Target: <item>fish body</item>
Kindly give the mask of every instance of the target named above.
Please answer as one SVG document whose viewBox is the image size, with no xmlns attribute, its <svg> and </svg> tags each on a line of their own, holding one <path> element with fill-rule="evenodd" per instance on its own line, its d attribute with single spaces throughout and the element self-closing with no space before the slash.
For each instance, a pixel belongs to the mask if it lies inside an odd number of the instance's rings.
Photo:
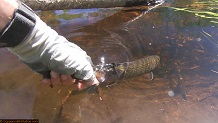
<svg viewBox="0 0 218 123">
<path fill-rule="evenodd" d="M 160 57 L 156 55 L 151 55 L 153 56 L 150 56 L 136 60 L 136 61 L 129 62 L 119 63 L 115 66 L 115 68 L 117 75 L 118 79 L 125 79 L 133 77 L 142 75 L 148 73 L 149 73 L 159 65 L 160 61 Z"/>
<path fill-rule="evenodd" d="M 148 56 L 144 58 L 139 59 L 134 61 L 129 62 L 117 63 L 111 63 L 97 66 L 95 71 L 98 79 L 99 80 L 101 81 L 101 85 L 110 85 L 116 82 L 116 80 L 121 80 L 130 78 L 146 74 L 147 73 L 149 73 L 159 65 L 160 61 L 160 57 L 156 55 L 151 55 L 153 56 Z"/>
</svg>

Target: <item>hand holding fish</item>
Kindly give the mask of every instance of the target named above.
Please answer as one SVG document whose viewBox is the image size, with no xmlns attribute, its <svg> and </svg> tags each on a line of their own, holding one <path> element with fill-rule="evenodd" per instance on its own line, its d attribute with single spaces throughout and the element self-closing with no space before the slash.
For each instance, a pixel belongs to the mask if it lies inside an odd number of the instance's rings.
<svg viewBox="0 0 218 123">
<path fill-rule="evenodd" d="M 99 85 L 99 81 L 98 81 L 95 76 L 93 80 L 82 80 L 76 79 L 69 75 L 62 75 L 56 72 L 52 71 L 51 71 L 50 75 L 51 74 L 50 80 L 49 78 L 43 78 L 42 83 L 44 85 L 52 87 L 55 86 L 67 86 L 75 84 L 77 84 L 77 86 L 79 90 L 83 90 L 93 85 L 97 85 L 97 86 Z"/>
</svg>

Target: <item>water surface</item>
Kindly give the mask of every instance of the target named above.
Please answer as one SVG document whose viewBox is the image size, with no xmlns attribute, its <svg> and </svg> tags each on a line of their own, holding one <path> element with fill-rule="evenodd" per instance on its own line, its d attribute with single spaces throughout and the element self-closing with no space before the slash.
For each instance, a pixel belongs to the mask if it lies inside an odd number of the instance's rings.
<svg viewBox="0 0 218 123">
<path fill-rule="evenodd" d="M 98 94 L 74 93 L 76 86 L 49 88 L 40 84 L 41 76 L 32 71 L 20 62 L 17 57 L 11 54 L 5 49 L 0 50 L 1 61 L 0 68 L 0 96 L 1 100 L 0 109 L 0 118 L 37 118 L 44 123 L 121 123 L 142 123 L 146 122 L 153 123 L 215 123 L 218 119 L 217 117 L 218 113 L 218 56 L 218 20 L 217 7 L 218 1 L 214 0 L 207 1 L 201 0 L 171 0 L 151 10 L 147 7 L 139 7 L 124 9 L 120 8 L 108 9 L 70 10 L 62 11 L 56 11 L 38 12 L 42 19 L 61 34 L 84 49 L 92 58 L 94 64 L 100 63 L 100 58 L 105 57 L 106 62 L 121 62 L 130 61 L 151 55 L 159 55 L 161 59 L 161 64 L 154 72 L 155 80 L 149 81 L 143 76 L 120 81 L 114 86 L 102 88 L 101 99 Z M 73 91 L 66 102 L 62 103 L 66 96 Z"/>
</svg>

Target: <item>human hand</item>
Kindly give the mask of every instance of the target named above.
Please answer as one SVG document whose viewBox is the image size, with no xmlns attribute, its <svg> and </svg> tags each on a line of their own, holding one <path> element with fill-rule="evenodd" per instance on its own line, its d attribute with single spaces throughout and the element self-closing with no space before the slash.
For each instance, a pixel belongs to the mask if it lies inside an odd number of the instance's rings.
<svg viewBox="0 0 218 123">
<path fill-rule="evenodd" d="M 43 73 L 46 73 L 48 79 L 43 79 L 43 83 L 48 84 L 52 87 L 54 85 L 69 85 L 77 83 L 79 90 L 81 90 L 93 85 L 97 85 L 99 83 L 94 74 L 91 58 L 81 48 L 75 44 L 69 41 L 64 37 L 60 35 L 54 30 L 48 26 L 28 7 L 22 3 L 18 8 L 18 4 L 14 1 L 15 5 L 13 7 L 13 2 L 7 1 L 1 2 L 5 5 L 10 5 L 8 10 L 10 9 L 12 10 L 7 13 L 4 9 L 0 9 L 0 13 L 6 13 L 3 16 L 3 24 L 0 24 L 0 31 L 5 28 L 6 24 L 10 21 L 13 15 L 13 19 L 22 21 L 21 26 L 29 28 L 27 29 L 25 28 L 19 32 L 20 39 L 14 42 L 15 38 L 11 39 L 7 37 L 16 37 L 15 33 L 11 34 L 11 30 L 7 33 L 5 33 L 8 29 L 3 31 L 7 38 L 1 38 L 5 40 L 9 40 L 10 43 L 2 43 L 4 47 L 8 47 L 8 49 L 19 57 L 21 61 L 31 68 L 33 70 L 44 75 Z M 51 77 L 48 78 L 50 71 L 56 71 L 59 73 L 51 72 Z M 21 20 L 16 18 L 21 14 L 23 18 Z M 14 31 L 14 25 L 9 29 L 16 32 L 16 28 Z M 74 79 L 69 75 L 73 75 L 76 78 L 78 78 L 82 80 Z M 16 13 L 13 12 L 16 7 L 19 11 L 16 10 Z M 15 23 L 10 23 L 10 26 Z M 12 39 L 12 43 L 10 42 Z M 25 16 L 28 15 L 28 17 Z"/>
<path fill-rule="evenodd" d="M 87 88 L 91 86 L 99 83 L 95 76 L 92 64 L 91 57 L 88 56 L 87 53 L 74 43 L 70 42 L 64 37 L 60 35 L 54 30 L 45 24 L 38 16 L 34 14 L 35 18 L 35 24 L 32 30 L 18 46 L 8 48 L 11 52 L 15 54 L 19 57 L 21 61 L 31 68 L 32 70 L 42 74 L 44 77 L 44 72 L 49 79 L 43 79 L 43 83 L 48 84 L 52 87 L 54 85 L 71 85 L 77 83 L 79 90 Z M 51 78 L 49 74 L 51 71 L 55 71 L 58 73 L 51 72 Z M 73 75 L 76 79 L 73 78 L 69 75 Z"/>
<path fill-rule="evenodd" d="M 90 80 L 82 80 L 76 79 L 69 75 L 62 75 L 56 72 L 52 71 L 50 73 L 51 77 L 49 78 L 43 78 L 42 83 L 44 85 L 51 86 L 49 87 L 58 86 L 67 86 L 75 84 L 77 84 L 78 89 L 81 90 L 87 89 L 89 87 L 93 85 L 99 86 L 97 85 L 99 85 L 99 81 L 95 78 Z"/>
</svg>

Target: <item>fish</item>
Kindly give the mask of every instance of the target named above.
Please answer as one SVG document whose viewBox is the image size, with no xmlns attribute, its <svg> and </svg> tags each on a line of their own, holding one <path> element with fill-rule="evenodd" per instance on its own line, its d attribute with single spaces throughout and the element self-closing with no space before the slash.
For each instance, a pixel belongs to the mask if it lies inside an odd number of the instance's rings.
<svg viewBox="0 0 218 123">
<path fill-rule="evenodd" d="M 160 63 L 160 57 L 157 55 L 152 55 L 134 61 L 118 63 L 113 63 L 97 65 L 96 69 L 95 70 L 97 78 L 99 78 L 100 82 L 101 82 L 100 85 L 106 86 L 114 84 L 117 80 L 121 80 L 128 79 L 134 77 L 140 76 L 145 74 L 150 73 L 156 68 L 157 68 Z"/>
<path fill-rule="evenodd" d="M 149 73 L 153 70 L 159 65 L 160 61 L 160 57 L 156 55 L 151 55 L 153 56 L 148 56 L 144 58 L 139 59 L 135 61 L 130 62 L 118 63 L 115 67 L 115 68 L 117 75 L 118 79 L 126 79 L 134 77 L 143 75 L 144 74 Z"/>
</svg>

